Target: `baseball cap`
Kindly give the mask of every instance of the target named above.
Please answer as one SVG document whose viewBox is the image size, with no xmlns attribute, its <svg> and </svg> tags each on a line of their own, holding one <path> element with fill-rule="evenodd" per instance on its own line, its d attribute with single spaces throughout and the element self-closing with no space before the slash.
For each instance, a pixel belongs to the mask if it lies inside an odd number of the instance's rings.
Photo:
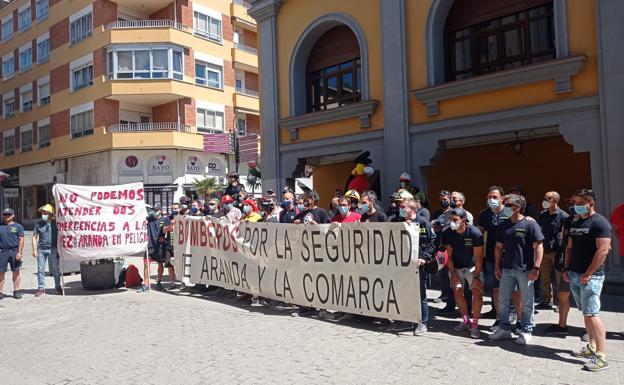
<svg viewBox="0 0 624 385">
<path fill-rule="evenodd" d="M 460 208 L 456 208 L 449 211 L 449 216 L 453 216 L 454 215 L 458 216 L 463 219 L 466 219 L 467 217 L 467 213 L 464 209 Z"/>
<path fill-rule="evenodd" d="M 14 210 L 10 208 L 6 208 L 2 211 L 2 215 L 14 215 Z"/>
</svg>

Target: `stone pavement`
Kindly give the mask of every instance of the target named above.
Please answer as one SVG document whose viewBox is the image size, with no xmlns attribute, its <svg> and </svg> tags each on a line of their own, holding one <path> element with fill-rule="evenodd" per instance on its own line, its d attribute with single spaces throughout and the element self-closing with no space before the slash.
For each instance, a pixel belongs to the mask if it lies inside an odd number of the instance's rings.
<svg viewBox="0 0 624 385">
<path fill-rule="evenodd" d="M 0 324 L 3 330 L 0 348 L 0 385 L 34 384 L 388 384 L 429 384 L 624 384 L 624 338 L 623 297 L 603 297 L 607 309 L 602 315 L 609 333 L 608 350 L 611 368 L 598 374 L 581 371 L 582 360 L 571 357 L 570 350 L 580 348 L 581 316 L 575 309 L 570 313 L 571 335 L 566 338 L 545 337 L 540 335 L 547 323 L 555 322 L 557 315 L 551 311 L 541 311 L 537 316 L 538 327 L 531 346 L 521 347 L 510 341 L 495 343 L 486 340 L 471 340 L 467 334 L 451 331 L 457 320 L 439 316 L 430 321 L 430 332 L 421 337 L 384 332 L 374 325 L 363 323 L 336 323 L 307 318 L 292 318 L 289 311 L 246 307 L 234 300 L 204 297 L 184 291 L 138 293 L 134 290 L 87 291 L 81 288 L 79 275 L 66 276 L 67 297 L 48 294 L 42 298 L 34 298 L 36 264 L 30 253 L 25 253 L 22 286 L 26 295 L 19 301 L 9 297 L 0 300 Z M 3 292 L 11 294 L 10 272 Z M 130 260 L 142 270 L 140 258 Z M 429 297 L 434 299 L 440 293 L 430 290 Z M 48 288 L 52 286 L 52 278 L 47 277 Z M 490 326 L 492 320 L 483 320 L 483 324 Z M 25 251 L 32 250 L 27 243 Z M 431 303 L 432 308 L 442 306 Z"/>
</svg>

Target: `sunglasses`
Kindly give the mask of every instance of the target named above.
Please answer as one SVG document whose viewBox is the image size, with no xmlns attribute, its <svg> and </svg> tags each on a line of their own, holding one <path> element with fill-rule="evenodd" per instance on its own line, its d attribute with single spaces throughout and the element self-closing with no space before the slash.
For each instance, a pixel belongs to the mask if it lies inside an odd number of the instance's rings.
<svg viewBox="0 0 624 385">
<path fill-rule="evenodd" d="M 519 207 L 519 205 L 513 204 L 505 204 L 505 207 L 511 208 L 515 207 Z"/>
</svg>

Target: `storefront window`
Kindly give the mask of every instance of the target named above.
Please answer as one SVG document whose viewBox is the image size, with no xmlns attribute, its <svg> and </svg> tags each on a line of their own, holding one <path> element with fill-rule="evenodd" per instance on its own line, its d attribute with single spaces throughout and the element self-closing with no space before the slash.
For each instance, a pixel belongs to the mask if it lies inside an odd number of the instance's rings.
<svg viewBox="0 0 624 385">
<path fill-rule="evenodd" d="M 35 192 L 36 186 L 30 186 L 28 187 L 24 187 L 22 191 L 23 199 L 23 215 L 22 220 L 30 220 L 35 219 L 37 214 L 36 210 L 35 201 Z"/>
</svg>

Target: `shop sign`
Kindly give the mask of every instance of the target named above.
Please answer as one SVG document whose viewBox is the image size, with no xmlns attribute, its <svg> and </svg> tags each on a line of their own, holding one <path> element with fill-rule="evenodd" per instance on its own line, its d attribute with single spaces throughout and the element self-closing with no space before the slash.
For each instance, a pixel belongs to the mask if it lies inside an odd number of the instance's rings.
<svg viewBox="0 0 624 385">
<path fill-rule="evenodd" d="M 150 159 L 148 167 L 148 174 L 151 176 L 173 176 L 173 167 L 170 159 L 165 155 L 156 155 Z"/>
<path fill-rule="evenodd" d="M 207 174 L 208 176 L 217 177 L 223 177 L 225 172 L 225 168 L 223 164 L 220 159 L 216 158 L 209 158 L 207 165 L 206 163 Z"/>
<path fill-rule="evenodd" d="M 137 156 L 133 155 L 129 155 L 120 160 L 119 171 L 119 176 L 126 177 L 132 177 L 134 176 L 139 177 L 143 177 L 144 175 L 143 169 L 143 165 L 141 161 Z"/>
<path fill-rule="evenodd" d="M 188 157 L 186 164 L 186 174 L 201 175 L 204 173 L 204 168 L 203 161 L 198 157 L 193 155 L 193 156 Z"/>
<path fill-rule="evenodd" d="M 19 189 L 14 187 L 12 188 L 4 188 L 4 197 L 7 198 L 18 198 L 19 194 Z"/>
</svg>

